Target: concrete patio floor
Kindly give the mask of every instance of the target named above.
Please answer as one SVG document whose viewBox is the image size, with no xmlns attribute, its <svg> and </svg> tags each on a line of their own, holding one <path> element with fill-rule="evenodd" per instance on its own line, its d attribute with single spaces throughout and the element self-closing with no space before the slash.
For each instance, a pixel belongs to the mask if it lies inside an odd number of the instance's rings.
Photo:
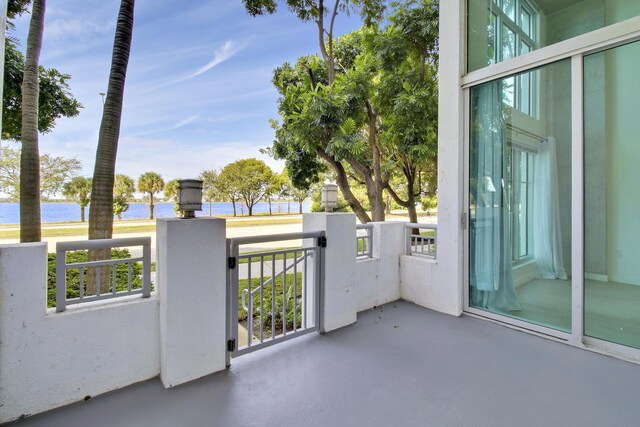
<svg viewBox="0 0 640 427">
<path fill-rule="evenodd" d="M 166 391 L 158 380 L 152 380 L 17 422 L 21 426 L 235 426 L 262 425 L 285 426 L 439 426 L 446 425 L 501 426 L 640 426 L 640 366 L 533 336 L 470 317 L 456 318 L 428 310 L 406 302 L 399 301 L 358 314 L 358 323 L 324 335 L 309 335 L 234 359 L 231 369 Z"/>
</svg>

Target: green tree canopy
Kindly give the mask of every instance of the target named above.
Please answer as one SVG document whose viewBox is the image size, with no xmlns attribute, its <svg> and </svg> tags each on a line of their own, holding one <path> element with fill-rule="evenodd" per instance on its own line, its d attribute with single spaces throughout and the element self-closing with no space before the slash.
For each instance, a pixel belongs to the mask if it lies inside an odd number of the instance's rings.
<svg viewBox="0 0 640 427">
<path fill-rule="evenodd" d="M 254 158 L 249 158 L 236 161 L 224 167 L 219 178 L 228 192 L 232 192 L 245 203 L 248 209 L 249 216 L 253 215 L 253 208 L 257 202 L 263 198 L 271 182 L 271 178 L 273 174 L 272 170 L 262 161 Z"/>
<path fill-rule="evenodd" d="M 213 169 L 203 170 L 198 177 L 198 179 L 203 181 L 203 200 L 209 203 L 209 215 L 212 216 L 212 202 L 217 201 L 221 201 L 224 197 L 222 193 L 220 188 L 219 177 L 219 172 Z"/>
<path fill-rule="evenodd" d="M 81 169 L 81 162 L 75 158 L 67 158 L 59 156 L 55 156 L 45 153 L 40 156 L 41 182 L 41 199 L 46 200 L 62 193 L 64 184 L 78 173 Z M 10 199 L 14 201 L 20 201 L 20 164 L 21 150 L 18 148 L 14 148 L 3 146 L 0 158 L 0 192 L 7 194 Z"/>
<path fill-rule="evenodd" d="M 153 220 L 154 218 L 153 214 L 154 210 L 154 195 L 160 192 L 164 189 L 165 185 L 164 181 L 161 176 L 157 173 L 153 172 L 145 172 L 138 180 L 138 191 L 148 194 L 149 198 L 149 219 Z"/>
<path fill-rule="evenodd" d="M 129 202 L 132 198 L 135 191 L 135 184 L 132 178 L 123 174 L 116 174 L 114 184 L 114 192 L 113 211 L 114 215 L 117 215 L 118 219 L 122 219 L 122 214 L 128 210 L 129 206 Z"/>
<path fill-rule="evenodd" d="M 299 188 L 307 188 L 320 177 L 322 163 L 329 165 L 346 200 L 362 222 L 384 219 L 384 189 L 392 194 L 397 203 L 409 208 L 412 219 L 417 217 L 415 206 L 423 191 L 421 175 L 426 167 L 432 167 L 437 151 L 437 78 L 438 4 L 432 0 L 410 0 L 406 2 L 392 2 L 393 9 L 385 28 L 367 26 L 333 40 L 332 57 L 339 66 L 332 78 L 326 59 L 315 55 L 300 57 L 295 65 L 286 63 L 274 70 L 273 83 L 280 94 L 278 105 L 281 122 L 272 121 L 276 136 L 271 152 L 277 159 L 284 159 L 294 185 Z M 394 173 L 404 177 L 407 182 L 394 189 Z M 366 200 L 359 199 L 355 187 L 364 186 Z M 413 189 L 402 197 L 401 187 Z M 365 211 L 371 209 L 371 218 Z"/>
<path fill-rule="evenodd" d="M 85 222 L 85 207 L 90 203 L 91 182 L 91 178 L 79 176 L 73 178 L 68 182 L 64 184 L 63 195 L 68 198 L 72 199 L 79 204 L 81 211 L 81 222 Z"/>
<path fill-rule="evenodd" d="M 82 105 L 73 97 L 69 85 L 70 75 L 62 73 L 53 67 L 49 69 L 39 66 L 39 82 L 38 129 L 39 133 L 48 133 L 54 128 L 56 120 L 62 117 L 73 117 L 77 116 Z M 21 133 L 22 119 L 22 83 L 25 61 L 24 56 L 18 49 L 16 44 L 8 37 L 5 41 L 5 60 L 3 94 L 2 131 L 2 139 L 20 141 L 22 137 Z"/>
<path fill-rule="evenodd" d="M 178 211 L 178 207 L 179 185 L 179 178 L 177 178 L 167 182 L 164 188 L 164 197 L 170 200 L 174 203 L 174 211 L 177 215 Z"/>
</svg>

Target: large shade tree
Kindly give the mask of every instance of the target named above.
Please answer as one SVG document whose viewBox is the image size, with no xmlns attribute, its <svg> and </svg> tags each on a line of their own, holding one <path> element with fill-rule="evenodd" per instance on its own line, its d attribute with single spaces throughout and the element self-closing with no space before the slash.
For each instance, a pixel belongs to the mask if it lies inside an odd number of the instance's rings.
<svg viewBox="0 0 640 427">
<path fill-rule="evenodd" d="M 45 153 L 40 156 L 40 169 L 41 173 L 40 184 L 40 200 L 46 200 L 62 192 L 64 184 L 73 177 L 77 175 L 81 168 L 81 162 L 75 158 L 67 158 L 60 156 L 55 156 Z M 12 201 L 20 202 L 20 168 L 21 150 L 17 148 L 12 148 L 8 146 L 3 146 L 0 158 L 0 192 L 5 193 Z"/>
<path fill-rule="evenodd" d="M 120 129 L 125 83 L 130 53 L 134 22 L 134 0 L 121 0 L 116 26 L 108 85 L 99 134 L 93 178 L 93 188 L 91 196 L 91 207 L 89 215 L 89 239 L 95 239 L 112 238 L 113 229 L 113 213 L 115 168 Z"/>
<path fill-rule="evenodd" d="M 226 183 L 243 202 L 247 207 L 249 216 L 253 216 L 253 208 L 264 196 L 271 182 L 273 174 L 272 170 L 262 161 L 254 158 L 249 158 L 236 161 L 225 166 L 220 174 L 220 180 Z"/>
<path fill-rule="evenodd" d="M 385 0 L 335 0 L 331 6 L 323 0 L 286 0 L 289 10 L 304 22 L 312 22 L 316 25 L 319 50 L 323 67 L 318 64 L 317 57 L 306 58 L 298 62 L 297 73 L 289 73 L 293 68 L 287 64 L 275 72 L 274 83 L 284 98 L 280 102 L 284 109 L 290 108 L 289 114 L 281 109 L 283 125 L 276 125 L 276 144 L 281 146 L 274 151 L 279 157 L 285 159 L 293 182 L 298 188 L 309 188 L 320 169 L 317 165 L 321 159 L 335 170 L 336 181 L 349 205 L 361 221 L 368 222 L 371 218 L 351 190 L 348 177 L 348 170 L 339 154 L 329 147 L 336 137 L 349 144 L 361 144 L 357 135 L 345 132 L 356 128 L 350 124 L 345 124 L 344 110 L 350 106 L 349 101 L 337 94 L 333 87 L 337 75 L 334 45 L 334 34 L 336 18 L 340 13 L 358 12 L 366 25 L 371 25 L 381 20 L 385 7 Z M 354 158 L 353 165 L 363 174 L 367 175 L 371 191 L 369 191 L 375 220 L 384 220 L 382 192 L 383 184 L 378 176 L 371 177 L 376 167 L 367 169 L 365 164 Z M 253 16 L 275 13 L 279 2 L 275 0 L 242 0 L 248 13 Z M 305 184 L 295 178 L 303 170 L 307 170 Z M 294 117 L 300 119 L 292 124 L 288 119 Z M 306 164 L 308 169 L 300 168 L 301 164 Z M 302 101 L 295 105 L 297 100 Z"/>
<path fill-rule="evenodd" d="M 165 187 L 165 183 L 161 176 L 157 173 L 153 172 L 147 172 L 139 177 L 138 182 L 138 191 L 142 193 L 146 193 L 149 198 L 149 219 L 154 220 L 154 195 L 162 191 Z"/>
</svg>

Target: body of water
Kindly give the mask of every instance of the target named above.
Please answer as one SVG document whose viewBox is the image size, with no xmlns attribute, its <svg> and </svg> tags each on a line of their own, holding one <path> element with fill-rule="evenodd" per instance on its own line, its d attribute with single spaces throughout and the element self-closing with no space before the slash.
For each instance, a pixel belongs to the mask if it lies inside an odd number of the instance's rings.
<svg viewBox="0 0 640 427">
<path fill-rule="evenodd" d="M 41 203 L 41 210 L 42 222 L 57 222 L 80 221 L 80 206 L 74 203 Z M 19 203 L 0 203 L 0 224 L 19 224 Z M 147 203 L 131 203 L 129 209 L 121 215 L 123 219 L 149 219 L 149 208 Z M 159 203 L 154 206 L 154 218 L 175 217 L 174 203 Z M 211 215 L 233 215 L 233 208 L 232 203 L 211 203 Z M 288 213 L 288 202 L 272 202 L 272 213 Z M 267 202 L 260 202 L 253 207 L 253 214 L 269 213 L 269 206 Z M 197 216 L 209 216 L 209 203 L 203 203 L 203 211 L 197 212 Z M 248 214 L 247 208 L 236 203 L 237 215 Z M 295 214 L 299 213 L 299 204 L 291 201 L 290 208 L 291 213 Z M 310 212 L 311 202 L 303 202 L 303 212 Z M 88 221 L 89 206 L 85 213 Z"/>
</svg>

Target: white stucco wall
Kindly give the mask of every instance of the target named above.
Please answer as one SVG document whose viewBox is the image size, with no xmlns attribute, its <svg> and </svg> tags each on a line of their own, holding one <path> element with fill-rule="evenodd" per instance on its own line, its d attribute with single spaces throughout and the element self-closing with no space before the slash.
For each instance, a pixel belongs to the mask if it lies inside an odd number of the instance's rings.
<svg viewBox="0 0 640 427">
<path fill-rule="evenodd" d="M 356 276 L 357 312 L 361 311 L 396 300 L 400 299 L 400 255 L 404 253 L 404 223 L 396 222 L 373 222 L 373 233 L 372 258 L 356 261 Z"/>
<path fill-rule="evenodd" d="M 161 379 L 165 387 L 172 387 L 224 369 L 226 365 L 226 225 L 225 219 L 211 218 L 184 219 L 172 218 L 157 220 L 158 287 L 160 298 L 160 331 Z"/>
<path fill-rule="evenodd" d="M 309 213 L 303 215 L 303 232 L 325 231 L 327 240 L 327 246 L 324 250 L 324 266 L 323 273 L 324 279 L 323 308 L 321 331 L 328 332 L 346 326 L 355 322 L 357 313 L 356 276 L 356 219 L 353 213 Z"/>
<path fill-rule="evenodd" d="M 60 314 L 46 309 L 47 247 L 45 243 L 0 246 L 0 424 L 24 415 L 34 414 L 157 376 L 159 372 L 158 300 L 155 294 L 145 300 L 139 296 L 72 307 Z"/>
<path fill-rule="evenodd" d="M 402 299 L 412 302 L 418 305 L 444 313 L 456 316 L 460 315 L 460 309 L 455 276 L 446 277 L 442 272 L 439 261 L 421 256 L 402 255 L 400 259 L 400 290 Z"/>
</svg>

